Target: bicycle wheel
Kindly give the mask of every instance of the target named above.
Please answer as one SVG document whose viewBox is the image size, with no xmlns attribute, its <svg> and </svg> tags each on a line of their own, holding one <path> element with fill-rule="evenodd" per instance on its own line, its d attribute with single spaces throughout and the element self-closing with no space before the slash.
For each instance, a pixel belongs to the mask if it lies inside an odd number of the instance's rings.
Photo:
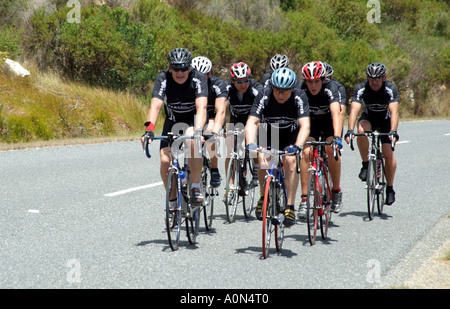
<svg viewBox="0 0 450 309">
<path fill-rule="evenodd" d="M 331 192 L 332 184 L 328 184 L 326 179 L 324 178 L 326 177 L 321 177 L 321 190 L 319 190 L 322 194 L 322 203 L 323 213 L 320 217 L 320 226 L 322 239 L 326 239 L 327 237 L 329 223 L 331 219 L 332 214 L 331 210 L 332 200 Z M 328 181 L 331 182 L 331 180 L 329 170 L 326 171 Z"/>
<path fill-rule="evenodd" d="M 255 195 L 257 184 L 252 182 L 253 178 L 253 169 L 254 163 L 252 159 L 246 159 L 244 164 L 244 168 L 242 170 L 242 174 L 246 188 L 244 189 L 245 195 L 243 198 L 243 206 L 244 214 L 245 218 L 249 218 L 251 214 L 255 200 Z"/>
<path fill-rule="evenodd" d="M 204 203 L 202 209 L 206 230 L 210 230 L 212 226 L 213 221 L 213 217 L 214 199 L 215 193 L 214 189 L 210 184 L 211 175 L 211 171 L 205 164 L 202 171 L 202 191 L 204 194 Z"/>
<path fill-rule="evenodd" d="M 287 198 L 285 194 L 285 191 L 283 187 L 280 183 L 277 184 L 278 188 L 276 194 L 276 214 L 278 214 L 283 213 L 284 216 L 284 210 L 286 209 L 287 202 Z M 283 223 L 279 223 L 275 228 L 275 232 L 276 246 L 277 251 L 281 251 L 284 239 L 284 228 L 285 228 Z"/>
<path fill-rule="evenodd" d="M 272 223 L 271 219 L 272 215 L 271 199 L 269 197 L 269 193 L 272 189 L 273 184 L 272 181 L 273 176 L 269 175 L 266 180 L 265 187 L 263 207 L 262 214 L 262 245 L 263 257 L 266 259 L 269 255 L 270 242 L 271 238 L 272 227 Z"/>
<path fill-rule="evenodd" d="M 371 159 L 369 159 L 368 164 L 368 170 L 366 182 L 367 190 L 367 199 L 368 215 L 370 220 L 373 220 L 374 213 L 377 195 L 376 193 L 377 187 L 376 189 L 377 183 L 377 173 L 375 160 Z"/>
<path fill-rule="evenodd" d="M 320 206 L 320 195 L 317 186 L 316 179 L 317 175 L 315 171 L 311 170 L 309 174 L 308 186 L 307 197 L 307 217 L 308 235 L 310 244 L 314 246 L 316 238 L 318 223 L 319 225 L 318 218 L 318 210 Z"/>
<path fill-rule="evenodd" d="M 176 251 L 178 248 L 180 236 L 181 224 L 181 205 L 182 201 L 180 195 L 178 191 L 178 175 L 176 170 L 172 169 L 169 172 L 166 195 L 166 217 L 165 221 L 169 244 L 172 250 Z M 175 207 L 171 207 L 175 204 L 169 202 L 172 190 L 176 192 L 176 200 Z"/>
<path fill-rule="evenodd" d="M 190 218 L 186 218 L 186 226 L 187 236 L 190 244 L 195 244 L 199 229 L 200 221 L 200 210 L 202 206 L 192 206 Z"/>
<path fill-rule="evenodd" d="M 238 194 L 237 185 L 239 182 L 239 163 L 236 157 L 230 159 L 228 168 L 225 192 L 225 203 L 226 213 L 227 219 L 229 223 L 233 223 L 235 219 L 236 210 L 238 199 Z M 230 182 L 234 182 L 231 185 Z"/>
<path fill-rule="evenodd" d="M 383 214 L 383 210 L 385 202 L 385 196 L 386 180 L 384 164 L 384 161 L 381 155 L 382 154 L 379 154 L 381 167 L 379 167 L 380 171 L 380 174 L 378 178 L 378 185 L 377 206 L 379 215 Z"/>
</svg>

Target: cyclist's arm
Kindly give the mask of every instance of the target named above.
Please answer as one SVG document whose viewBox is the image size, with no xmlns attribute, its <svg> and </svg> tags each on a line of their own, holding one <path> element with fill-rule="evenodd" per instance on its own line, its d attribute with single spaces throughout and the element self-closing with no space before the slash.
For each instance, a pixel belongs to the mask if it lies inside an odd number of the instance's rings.
<svg viewBox="0 0 450 309">
<path fill-rule="evenodd" d="M 245 140 L 246 146 L 250 144 L 256 144 L 255 137 L 256 139 L 257 128 L 261 120 L 257 117 L 249 115 L 246 123 L 245 130 Z"/>
<path fill-rule="evenodd" d="M 399 103 L 397 102 L 392 102 L 390 103 L 389 104 L 389 111 L 391 115 L 390 123 L 391 129 L 392 130 L 397 131 L 399 118 Z"/>
<path fill-rule="evenodd" d="M 306 140 L 308 137 L 310 133 L 310 117 L 301 117 L 303 118 L 299 118 L 298 120 L 300 127 L 299 134 L 298 132 L 296 143 L 297 146 L 300 145 L 303 147 L 305 146 Z"/>
<path fill-rule="evenodd" d="M 348 120 L 348 130 L 354 130 L 354 129 L 358 114 L 359 114 L 362 104 L 358 102 L 352 101 L 351 105 L 350 112 Z"/>
<path fill-rule="evenodd" d="M 155 98 L 155 97 L 151 99 L 150 107 L 149 111 L 147 115 L 147 122 L 150 122 L 156 126 L 156 124 L 160 110 L 164 103 L 164 101 L 158 98 Z"/>
<path fill-rule="evenodd" d="M 332 117 L 334 132 L 334 136 L 341 136 L 343 122 L 341 120 L 341 116 L 342 118 L 340 104 L 337 100 L 336 102 L 332 102 L 330 105 L 330 110 Z"/>
<path fill-rule="evenodd" d="M 195 126 L 194 130 L 195 129 L 201 129 L 205 126 L 207 115 L 207 108 L 206 110 L 207 104 L 207 97 L 202 96 L 195 98 L 196 112 L 194 127 Z"/>
<path fill-rule="evenodd" d="M 215 102 L 216 116 L 214 122 L 214 126 L 211 131 L 215 133 L 219 133 L 222 128 L 225 121 L 226 113 L 226 109 L 228 102 L 227 98 L 225 97 L 218 97 L 220 98 L 216 98 Z"/>
</svg>

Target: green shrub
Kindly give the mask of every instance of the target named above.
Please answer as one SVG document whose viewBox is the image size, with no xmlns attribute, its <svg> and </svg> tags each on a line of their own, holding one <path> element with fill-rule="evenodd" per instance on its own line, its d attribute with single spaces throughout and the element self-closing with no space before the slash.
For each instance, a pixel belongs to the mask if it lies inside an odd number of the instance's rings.
<svg viewBox="0 0 450 309">
<path fill-rule="evenodd" d="M 44 63 L 56 65 L 67 76 L 79 81 L 85 81 L 91 84 L 104 86 L 115 89 L 125 89 L 140 93 L 147 91 L 149 81 L 155 78 L 158 72 L 155 66 L 157 59 L 153 56 L 154 46 L 154 37 L 147 31 L 142 24 L 133 22 L 129 13 L 120 8 L 112 9 L 106 6 L 91 6 L 81 9 L 81 23 L 70 23 L 66 21 L 66 15 L 69 9 L 64 7 L 52 14 L 46 14 L 43 9 L 37 11 L 31 20 L 33 29 L 30 39 L 30 52 L 45 51 Z"/>
</svg>

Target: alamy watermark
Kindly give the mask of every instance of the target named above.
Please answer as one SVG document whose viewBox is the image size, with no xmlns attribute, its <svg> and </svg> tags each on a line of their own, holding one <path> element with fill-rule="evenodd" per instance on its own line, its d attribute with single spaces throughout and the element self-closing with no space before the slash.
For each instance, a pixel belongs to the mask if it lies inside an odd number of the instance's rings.
<svg viewBox="0 0 450 309">
<path fill-rule="evenodd" d="M 369 270 L 366 276 L 366 281 L 371 284 L 380 283 L 381 281 L 381 264 L 379 260 L 375 259 L 370 259 L 367 263 L 366 265 Z"/>
<path fill-rule="evenodd" d="M 81 263 L 76 259 L 71 259 L 67 261 L 66 266 L 70 268 L 66 276 L 66 281 L 71 284 L 77 284 L 81 283 Z"/>
<path fill-rule="evenodd" d="M 366 18 L 369 24 L 370 23 L 381 23 L 381 8 L 380 1 L 378 0 L 368 0 L 366 6 L 367 7 L 372 9 L 367 13 Z"/>
<path fill-rule="evenodd" d="M 69 0 L 66 5 L 66 7 L 71 7 L 72 9 L 67 13 L 66 18 L 68 23 L 80 23 L 81 21 L 81 5 L 79 0 Z"/>
</svg>

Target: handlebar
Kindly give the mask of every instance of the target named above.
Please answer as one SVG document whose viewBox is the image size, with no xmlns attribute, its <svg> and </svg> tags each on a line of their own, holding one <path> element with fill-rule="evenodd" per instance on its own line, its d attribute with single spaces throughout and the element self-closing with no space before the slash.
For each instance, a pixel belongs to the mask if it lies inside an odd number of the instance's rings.
<svg viewBox="0 0 450 309">
<path fill-rule="evenodd" d="M 363 133 L 351 133 L 349 137 L 350 145 L 350 147 L 352 151 L 354 150 L 353 143 L 353 136 L 364 136 L 374 138 L 378 136 L 391 136 L 391 134 L 387 133 L 383 133 L 376 131 L 368 130 Z M 391 138 L 391 148 L 394 152 L 395 148 L 395 145 L 393 135 Z"/>
<path fill-rule="evenodd" d="M 327 145 L 331 145 L 335 146 L 331 148 L 333 148 L 333 156 L 336 161 L 338 160 L 339 156 L 341 156 L 341 151 L 336 149 L 336 145 L 337 145 L 336 141 L 334 139 L 331 141 L 308 141 L 307 140 L 306 145 L 315 146 Z"/>
<path fill-rule="evenodd" d="M 298 151 L 294 153 L 288 153 L 288 152 L 284 150 L 272 149 L 265 149 L 261 147 L 260 147 L 256 149 L 257 152 L 265 154 L 268 154 L 272 156 L 280 156 L 281 158 L 284 156 L 291 156 L 295 155 L 296 157 L 297 174 L 301 173 L 300 172 L 300 165 L 301 151 Z"/>
<path fill-rule="evenodd" d="M 175 135 L 171 132 L 170 131 L 167 135 L 163 136 L 154 136 L 152 140 L 164 140 L 168 141 L 170 146 L 175 140 L 182 138 L 180 139 L 184 140 L 189 139 L 193 139 L 196 137 L 192 135 L 188 136 L 180 135 Z M 149 139 L 146 135 L 144 138 L 144 151 L 147 157 L 151 159 L 151 155 L 149 149 Z M 214 134 L 208 134 L 204 135 L 201 135 L 204 137 L 205 141 L 212 142 L 218 142 L 217 138 L 218 136 L 214 137 Z M 197 145 L 199 150 L 199 154 L 201 157 L 202 153 L 202 148 L 201 143 L 202 145 L 201 138 L 197 139 Z"/>
</svg>

